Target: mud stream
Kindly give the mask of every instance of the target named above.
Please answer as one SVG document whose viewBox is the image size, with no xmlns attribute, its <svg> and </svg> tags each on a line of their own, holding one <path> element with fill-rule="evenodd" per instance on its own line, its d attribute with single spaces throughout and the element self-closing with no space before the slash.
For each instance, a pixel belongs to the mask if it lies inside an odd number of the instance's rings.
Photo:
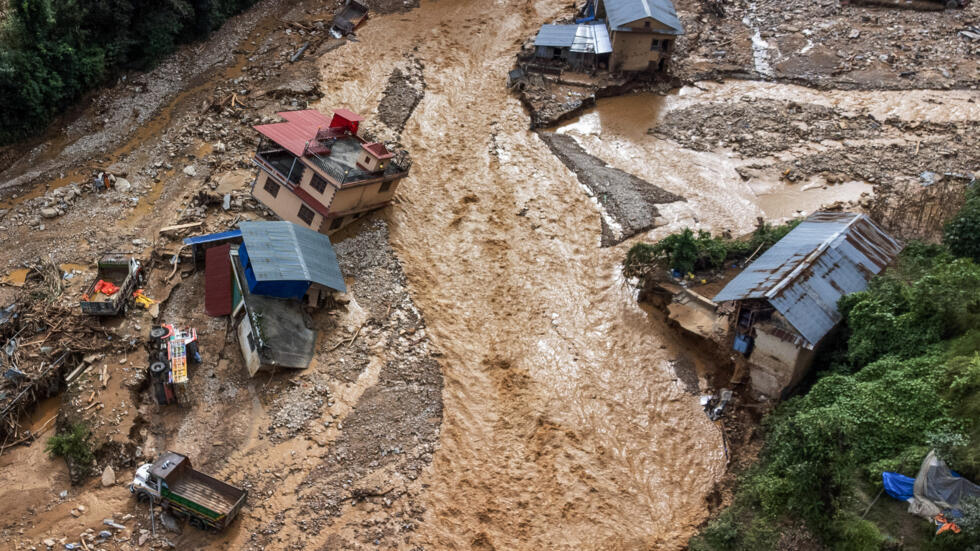
<svg viewBox="0 0 980 551">
<path fill-rule="evenodd" d="M 551 0 L 525 1 L 426 0 L 413 12 L 375 17 L 358 32 L 358 40 L 326 53 L 318 62 L 324 95 L 318 109 L 349 108 L 373 120 L 392 70 L 417 62 L 422 64 L 426 91 L 400 136 L 415 160 L 411 175 L 400 187 L 395 207 L 388 212 L 392 244 L 405 270 L 411 297 L 423 316 L 444 375 L 443 416 L 438 450 L 419 482 L 426 516 L 404 543 L 434 549 L 681 549 L 708 513 L 706 499 L 727 467 L 720 430 L 709 421 L 673 370 L 675 360 L 703 362 L 696 352 L 683 347 L 651 312 L 642 310 L 620 275 L 620 260 L 632 241 L 600 249 L 600 208 L 582 190 L 576 178 L 529 128 L 529 116 L 505 87 L 505 77 L 522 42 L 565 11 L 568 3 Z M 731 81 L 684 88 L 666 97 L 639 95 L 600 101 L 597 107 L 556 130 L 573 136 L 591 155 L 687 199 L 661 208 L 669 224 L 646 235 L 650 239 L 687 224 L 747 232 L 759 216 L 782 217 L 869 190 L 863 181 L 828 187 L 789 186 L 778 180 L 745 183 L 735 169 L 747 161 L 724 149 L 700 153 L 646 133 L 667 112 L 700 103 L 733 101 L 743 96 L 813 102 L 845 110 L 935 122 L 980 119 L 980 109 L 967 92 L 818 92 L 787 85 Z M 250 386 L 240 399 L 252 405 L 230 425 L 217 411 L 197 421 L 201 434 L 222 423 L 246 444 L 226 454 L 225 473 L 289 471 L 282 491 L 255 494 L 255 508 L 272 512 L 298 508 L 300 478 L 317 464 L 303 440 L 288 441 L 258 460 L 249 454 L 262 447 L 258 429 L 268 421 Z M 355 383 L 336 392 L 342 404 L 354 403 L 377 378 L 378 364 Z M 263 526 L 246 516 L 237 531 L 224 535 L 223 548 L 239 548 Z M 308 537 L 288 518 L 283 540 Z M 306 543 L 326 546 L 329 529 Z M 359 517 L 348 508 L 337 530 Z M 221 377 L 233 377 L 224 361 L 216 370 Z M 145 203 L 156 203 L 161 195 L 155 190 Z"/>
</svg>

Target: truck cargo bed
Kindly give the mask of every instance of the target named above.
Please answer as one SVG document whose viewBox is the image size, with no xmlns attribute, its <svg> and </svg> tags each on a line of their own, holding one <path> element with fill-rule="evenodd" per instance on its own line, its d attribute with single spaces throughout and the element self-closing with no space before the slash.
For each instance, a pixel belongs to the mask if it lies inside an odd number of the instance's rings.
<svg viewBox="0 0 980 551">
<path fill-rule="evenodd" d="M 244 492 L 218 480 L 196 471 L 190 471 L 169 485 L 169 490 L 174 494 L 205 507 L 220 515 L 225 515 L 231 512 L 242 496 Z"/>
</svg>

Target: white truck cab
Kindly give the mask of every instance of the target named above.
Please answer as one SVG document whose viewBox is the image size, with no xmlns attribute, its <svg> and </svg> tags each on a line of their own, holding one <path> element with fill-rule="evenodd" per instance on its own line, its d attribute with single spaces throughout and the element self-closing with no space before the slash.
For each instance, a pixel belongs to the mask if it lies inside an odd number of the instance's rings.
<svg viewBox="0 0 980 551">
<path fill-rule="evenodd" d="M 154 464 L 148 463 L 138 468 L 132 482 L 129 487 L 131 493 L 135 494 L 140 501 L 144 501 L 151 497 L 156 501 L 160 501 L 160 481 L 149 473 Z"/>
</svg>

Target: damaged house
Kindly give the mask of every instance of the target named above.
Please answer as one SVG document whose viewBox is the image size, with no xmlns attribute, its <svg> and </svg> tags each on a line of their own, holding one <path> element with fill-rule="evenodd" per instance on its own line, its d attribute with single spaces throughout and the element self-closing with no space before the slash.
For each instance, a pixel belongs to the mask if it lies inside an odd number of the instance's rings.
<svg viewBox="0 0 980 551">
<path fill-rule="evenodd" d="M 384 144 L 365 140 L 360 134 L 361 117 L 345 109 L 336 109 L 331 119 L 315 110 L 283 112 L 277 113 L 287 121 L 253 127 L 263 136 L 252 161 L 261 169 L 252 186 L 252 196 L 283 219 L 321 233 L 333 232 L 370 211 L 387 206 L 394 197 L 399 181 L 408 174 L 408 168 L 401 166 Z"/>
<path fill-rule="evenodd" d="M 274 221 L 270 222 L 241 222 L 239 244 L 225 242 L 207 249 L 205 302 L 208 314 L 214 316 L 231 315 L 248 374 L 253 377 L 258 371 L 279 368 L 304 369 L 312 361 L 317 334 L 304 307 L 319 307 L 335 292 L 346 292 L 346 286 L 328 236 L 289 222 Z"/>
<path fill-rule="evenodd" d="M 606 69 L 618 73 L 662 72 L 667 70 L 676 37 L 685 33 L 671 0 L 588 0 L 582 11 L 584 17 L 571 24 L 547 24 L 542 26 L 534 42 L 536 59 L 558 60 L 575 69 Z"/>
<path fill-rule="evenodd" d="M 810 216 L 732 279 L 714 298 L 715 303 L 733 302 L 730 336 L 731 347 L 747 361 L 753 389 L 762 395 L 777 397 L 798 383 L 811 365 L 816 351 L 842 319 L 836 304 L 842 296 L 866 289 L 871 278 L 891 263 L 903 247 L 863 214 L 835 212 L 819 212 Z"/>
</svg>

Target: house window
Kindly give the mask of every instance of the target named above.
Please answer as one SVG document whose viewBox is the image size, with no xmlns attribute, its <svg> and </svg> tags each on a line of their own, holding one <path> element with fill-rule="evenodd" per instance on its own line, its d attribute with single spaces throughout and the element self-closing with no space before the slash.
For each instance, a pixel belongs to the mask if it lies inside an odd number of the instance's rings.
<svg viewBox="0 0 980 551">
<path fill-rule="evenodd" d="M 383 193 L 389 191 L 391 187 L 391 181 L 386 181 L 381 184 L 379 191 L 379 193 Z"/>
<path fill-rule="evenodd" d="M 327 184 L 325 180 L 318 175 L 314 175 L 314 176 L 311 182 L 311 187 L 320 193 L 323 193 Z"/>
<path fill-rule="evenodd" d="M 312 225 L 313 220 L 315 215 L 314 211 L 309 208 L 305 205 L 301 205 L 300 209 L 298 213 L 298 217 L 308 225 Z"/>
<path fill-rule="evenodd" d="M 662 41 L 664 44 L 667 40 L 661 41 L 662 40 L 657 39 L 653 39 L 652 42 L 651 47 L 651 51 L 662 51 L 665 49 L 662 45 Z"/>
<path fill-rule="evenodd" d="M 267 179 L 264 185 L 264 190 L 270 194 L 273 198 L 277 197 L 279 191 L 280 185 L 270 179 Z"/>
<path fill-rule="evenodd" d="M 644 27 L 646 28 L 650 28 L 651 24 L 649 21 L 645 21 L 644 23 Z"/>
<path fill-rule="evenodd" d="M 254 337 L 252 332 L 250 331 L 247 335 L 247 339 L 250 351 L 254 352 L 256 349 L 256 345 Z"/>
<path fill-rule="evenodd" d="M 333 220 L 331 224 L 330 229 L 337 229 L 341 227 L 343 220 L 344 217 L 338 217 Z"/>
</svg>

